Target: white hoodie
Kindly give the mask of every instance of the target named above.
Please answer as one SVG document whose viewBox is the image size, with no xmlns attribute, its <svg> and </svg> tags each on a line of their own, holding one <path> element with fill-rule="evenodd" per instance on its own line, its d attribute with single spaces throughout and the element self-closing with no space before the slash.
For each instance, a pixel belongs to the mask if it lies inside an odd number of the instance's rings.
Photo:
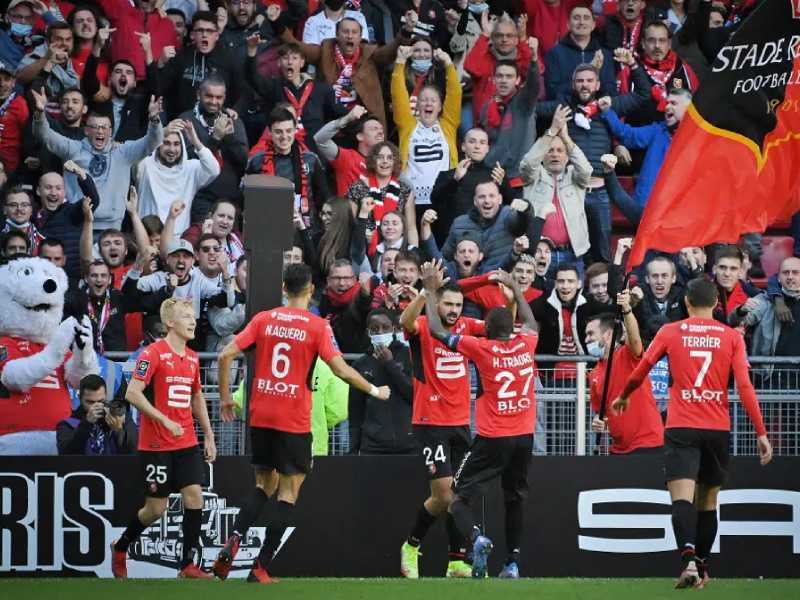
<svg viewBox="0 0 800 600">
<path fill-rule="evenodd" d="M 181 135 L 182 154 L 178 164 L 169 168 L 158 159 L 158 148 L 140 162 L 137 168 L 139 203 L 139 217 L 155 214 L 165 223 L 171 204 L 177 199 L 182 199 L 187 206 L 177 220 L 175 226 L 175 237 L 179 238 L 190 225 L 191 206 L 197 191 L 212 182 L 220 173 L 220 166 L 212 152 L 205 145 L 197 154 L 199 158 L 187 160 L 187 151 L 183 135 Z"/>
</svg>

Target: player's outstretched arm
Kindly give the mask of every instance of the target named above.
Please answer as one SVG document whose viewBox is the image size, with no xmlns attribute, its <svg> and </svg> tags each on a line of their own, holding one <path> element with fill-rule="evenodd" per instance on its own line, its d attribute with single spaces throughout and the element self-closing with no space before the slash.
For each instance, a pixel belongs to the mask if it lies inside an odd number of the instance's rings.
<svg viewBox="0 0 800 600">
<path fill-rule="evenodd" d="M 168 429 L 173 436 L 180 437 L 184 432 L 183 427 L 170 419 L 148 401 L 144 394 L 144 390 L 146 385 L 143 381 L 136 379 L 132 379 L 128 385 L 125 397 L 129 403 L 140 411 L 143 415 L 152 420 L 158 422 L 167 429 Z"/>
<path fill-rule="evenodd" d="M 221 415 L 224 422 L 231 422 L 234 418 L 234 402 L 232 396 L 230 385 L 230 371 L 232 362 L 243 353 L 234 340 L 227 344 L 218 355 L 218 376 L 220 399 L 220 405 Z"/>
<path fill-rule="evenodd" d="M 441 260 L 424 263 L 421 267 L 420 272 L 425 291 L 424 297 L 426 308 L 426 314 L 428 318 L 428 323 L 431 335 L 440 340 L 444 340 L 449 335 L 444 326 L 438 313 L 437 300 L 436 296 L 438 291 L 445 283 L 446 279 Z"/>
<path fill-rule="evenodd" d="M 637 320 L 633 313 L 630 303 L 630 293 L 627 289 L 617 294 L 617 303 L 621 310 L 623 317 L 623 322 L 626 334 L 626 339 L 625 343 L 633 356 L 638 358 L 643 354 L 644 350 L 643 344 Z"/>
<path fill-rule="evenodd" d="M 529 305 L 520 289 L 509 273 L 499 270 L 492 273 L 490 279 L 504 285 L 512 291 L 514 295 L 514 299 L 524 329 L 538 333 L 539 329 L 539 325 L 535 318 Z"/>
<path fill-rule="evenodd" d="M 425 304 L 425 299 L 426 293 L 422 293 L 415 296 L 414 298 L 403 311 L 400 317 L 400 324 L 405 332 L 414 336 L 418 331 L 416 320 L 420 315 Z"/>
<path fill-rule="evenodd" d="M 390 395 L 390 388 L 386 386 L 377 387 L 369 382 L 354 369 L 346 363 L 341 355 L 337 355 L 330 360 L 326 362 L 335 375 L 360 391 L 380 400 L 388 400 Z"/>
<path fill-rule="evenodd" d="M 772 447 L 769 441 L 757 397 L 749 375 L 749 367 L 744 340 L 738 335 L 732 363 L 732 370 L 741 402 L 755 428 L 761 465 L 767 465 L 772 460 Z"/>
<path fill-rule="evenodd" d="M 206 462 L 213 463 L 216 457 L 217 452 L 214 435 L 208 414 L 206 402 L 201 390 L 192 395 L 192 413 L 199 423 L 204 436 L 204 454 Z"/>
</svg>

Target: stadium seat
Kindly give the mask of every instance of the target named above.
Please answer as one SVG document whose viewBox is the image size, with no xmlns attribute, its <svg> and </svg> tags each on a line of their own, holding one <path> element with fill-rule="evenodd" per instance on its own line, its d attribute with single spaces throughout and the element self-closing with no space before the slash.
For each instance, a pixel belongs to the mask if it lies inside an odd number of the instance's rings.
<svg viewBox="0 0 800 600">
<path fill-rule="evenodd" d="M 794 241 L 792 237 L 786 236 L 764 236 L 762 239 L 762 248 L 763 252 L 761 261 L 763 269 L 767 278 L 778 272 L 781 261 L 787 257 L 792 256 Z"/>
</svg>

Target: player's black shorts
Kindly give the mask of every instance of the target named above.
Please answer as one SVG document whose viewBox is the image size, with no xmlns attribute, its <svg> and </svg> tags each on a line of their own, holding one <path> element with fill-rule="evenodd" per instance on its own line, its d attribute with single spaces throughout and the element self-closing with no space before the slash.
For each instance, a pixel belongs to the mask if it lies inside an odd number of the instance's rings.
<svg viewBox="0 0 800 600">
<path fill-rule="evenodd" d="M 666 482 L 678 479 L 691 479 L 703 484 L 714 487 L 723 485 L 727 478 L 730 460 L 729 445 L 730 434 L 728 431 L 690 428 L 670 428 L 665 430 L 664 439 L 664 468 Z"/>
<path fill-rule="evenodd" d="M 483 492 L 483 486 L 500 475 L 501 485 L 506 499 L 524 500 L 527 495 L 528 485 L 528 470 L 533 450 L 533 433 L 525 435 L 491 438 L 476 436 L 455 475 L 454 484 L 454 491 L 461 498 L 467 500 Z"/>
<path fill-rule="evenodd" d="M 629 452 L 623 453 L 617 453 L 611 452 L 612 455 L 617 456 L 663 456 L 664 450 L 664 446 L 658 446 L 654 447 L 644 447 L 635 449 Z"/>
<path fill-rule="evenodd" d="M 196 484 L 202 486 L 205 480 L 205 470 L 203 453 L 199 445 L 178 450 L 166 451 L 140 451 L 139 455 L 145 488 L 145 495 L 158 498 L 167 498 L 170 493 L 177 492 L 190 485 Z"/>
<path fill-rule="evenodd" d="M 453 426 L 413 425 L 413 432 L 428 475 L 431 480 L 448 477 L 452 477 L 455 470 L 461 463 L 470 445 L 470 431 L 468 426 Z"/>
<path fill-rule="evenodd" d="M 283 475 L 306 474 L 310 472 L 312 467 L 312 433 L 291 433 L 269 428 L 250 427 L 252 457 L 251 461 L 253 465 L 269 470 L 274 469 Z"/>
</svg>

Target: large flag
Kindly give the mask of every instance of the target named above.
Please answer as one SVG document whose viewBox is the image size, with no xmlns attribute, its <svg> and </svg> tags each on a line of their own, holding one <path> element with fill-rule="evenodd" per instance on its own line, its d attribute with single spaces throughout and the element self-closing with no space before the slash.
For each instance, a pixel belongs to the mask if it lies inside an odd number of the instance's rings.
<svg viewBox="0 0 800 600">
<path fill-rule="evenodd" d="M 800 0 L 763 0 L 734 34 L 716 58 L 711 73 L 703 82 L 677 131 L 646 206 L 629 260 L 629 267 L 640 265 L 647 249 L 675 252 L 685 246 L 700 246 L 714 242 L 736 242 L 742 233 L 763 232 L 773 221 L 786 219 L 800 208 Z"/>
</svg>

